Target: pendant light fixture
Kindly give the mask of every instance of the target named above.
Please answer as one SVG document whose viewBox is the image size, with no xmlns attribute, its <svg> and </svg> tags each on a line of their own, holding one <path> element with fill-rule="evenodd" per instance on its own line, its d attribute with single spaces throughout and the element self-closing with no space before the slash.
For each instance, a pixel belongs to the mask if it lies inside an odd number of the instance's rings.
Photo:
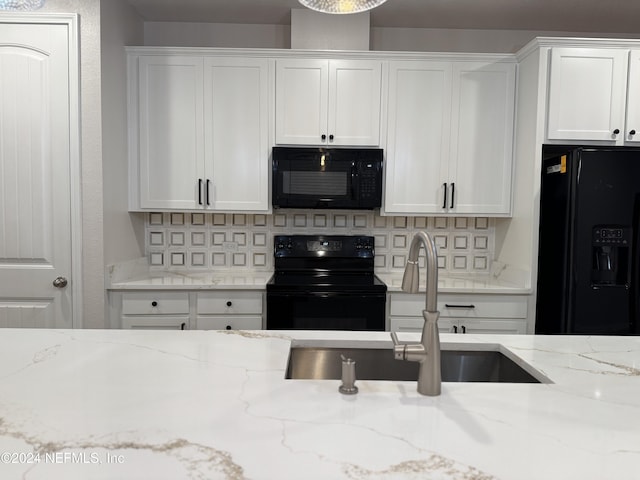
<svg viewBox="0 0 640 480">
<path fill-rule="evenodd" d="M 319 12 L 333 14 L 346 14 L 363 12 L 374 8 L 386 2 L 388 0 L 299 0 L 300 3 L 306 7 Z"/>
<path fill-rule="evenodd" d="M 0 0 L 0 10 L 5 10 L 24 11 L 35 10 L 41 8 L 44 4 L 45 0 Z"/>
</svg>

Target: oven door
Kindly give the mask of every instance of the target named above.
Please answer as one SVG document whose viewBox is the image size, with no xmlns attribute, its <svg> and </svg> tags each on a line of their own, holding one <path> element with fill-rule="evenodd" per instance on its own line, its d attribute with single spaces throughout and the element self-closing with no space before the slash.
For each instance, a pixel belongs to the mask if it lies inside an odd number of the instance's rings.
<svg viewBox="0 0 640 480">
<path fill-rule="evenodd" d="M 290 330 L 304 329 L 315 330 L 338 330 L 385 331 L 386 294 L 382 293 L 322 292 L 267 292 L 267 317 L 266 321 L 267 329 Z"/>
</svg>

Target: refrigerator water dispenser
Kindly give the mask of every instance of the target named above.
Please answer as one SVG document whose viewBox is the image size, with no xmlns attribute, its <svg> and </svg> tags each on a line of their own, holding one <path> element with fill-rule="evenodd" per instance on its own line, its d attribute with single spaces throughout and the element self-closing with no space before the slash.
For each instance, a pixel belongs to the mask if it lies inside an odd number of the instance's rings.
<svg viewBox="0 0 640 480">
<path fill-rule="evenodd" d="M 630 258 L 629 251 L 631 244 L 631 229 L 627 227 L 612 225 L 598 225 L 593 227 L 592 244 L 592 272 L 591 279 L 593 288 L 608 286 L 623 286 L 628 288 L 630 277 Z"/>
</svg>

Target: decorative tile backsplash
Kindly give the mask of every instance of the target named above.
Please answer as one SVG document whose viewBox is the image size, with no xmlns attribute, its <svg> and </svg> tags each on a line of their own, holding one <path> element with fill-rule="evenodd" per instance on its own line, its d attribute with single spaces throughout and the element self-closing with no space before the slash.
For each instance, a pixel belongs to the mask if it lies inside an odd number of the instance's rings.
<svg viewBox="0 0 640 480">
<path fill-rule="evenodd" d="M 393 217 L 379 216 L 372 212 L 342 211 L 287 210 L 286 213 L 261 214 L 175 213 L 148 213 L 146 221 L 146 253 L 151 268 L 158 270 L 185 270 L 228 269 L 273 270 L 273 235 L 295 234 L 371 235 L 375 237 L 376 257 L 374 261 L 378 272 L 401 272 L 406 262 L 410 241 L 417 231 L 426 230 L 432 235 L 438 251 L 438 265 L 442 272 L 450 274 L 463 273 L 490 273 L 494 249 L 495 223 L 493 219 L 482 217 Z M 425 262 L 421 256 L 421 266 Z"/>
</svg>

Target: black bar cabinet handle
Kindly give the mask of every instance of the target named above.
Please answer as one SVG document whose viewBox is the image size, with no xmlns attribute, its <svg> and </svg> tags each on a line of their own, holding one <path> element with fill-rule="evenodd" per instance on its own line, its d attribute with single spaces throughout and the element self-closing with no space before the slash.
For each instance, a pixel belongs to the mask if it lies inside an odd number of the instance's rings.
<svg viewBox="0 0 640 480">
<path fill-rule="evenodd" d="M 445 183 L 443 183 L 443 188 L 444 192 L 443 197 L 443 204 L 442 208 L 445 209 L 447 204 L 447 184 Z"/>
<path fill-rule="evenodd" d="M 472 304 L 445 304 L 445 307 L 448 308 L 453 308 L 470 309 L 474 309 L 476 305 Z"/>
<path fill-rule="evenodd" d="M 203 181 L 202 179 L 198 179 L 198 203 L 199 205 L 203 205 L 202 198 L 202 193 Z"/>
<path fill-rule="evenodd" d="M 451 185 L 451 201 L 450 208 L 454 208 L 455 187 L 455 183 L 452 182 Z"/>
<path fill-rule="evenodd" d="M 210 186 L 211 182 L 208 178 L 206 181 L 206 205 L 209 206 L 210 206 Z"/>
</svg>

